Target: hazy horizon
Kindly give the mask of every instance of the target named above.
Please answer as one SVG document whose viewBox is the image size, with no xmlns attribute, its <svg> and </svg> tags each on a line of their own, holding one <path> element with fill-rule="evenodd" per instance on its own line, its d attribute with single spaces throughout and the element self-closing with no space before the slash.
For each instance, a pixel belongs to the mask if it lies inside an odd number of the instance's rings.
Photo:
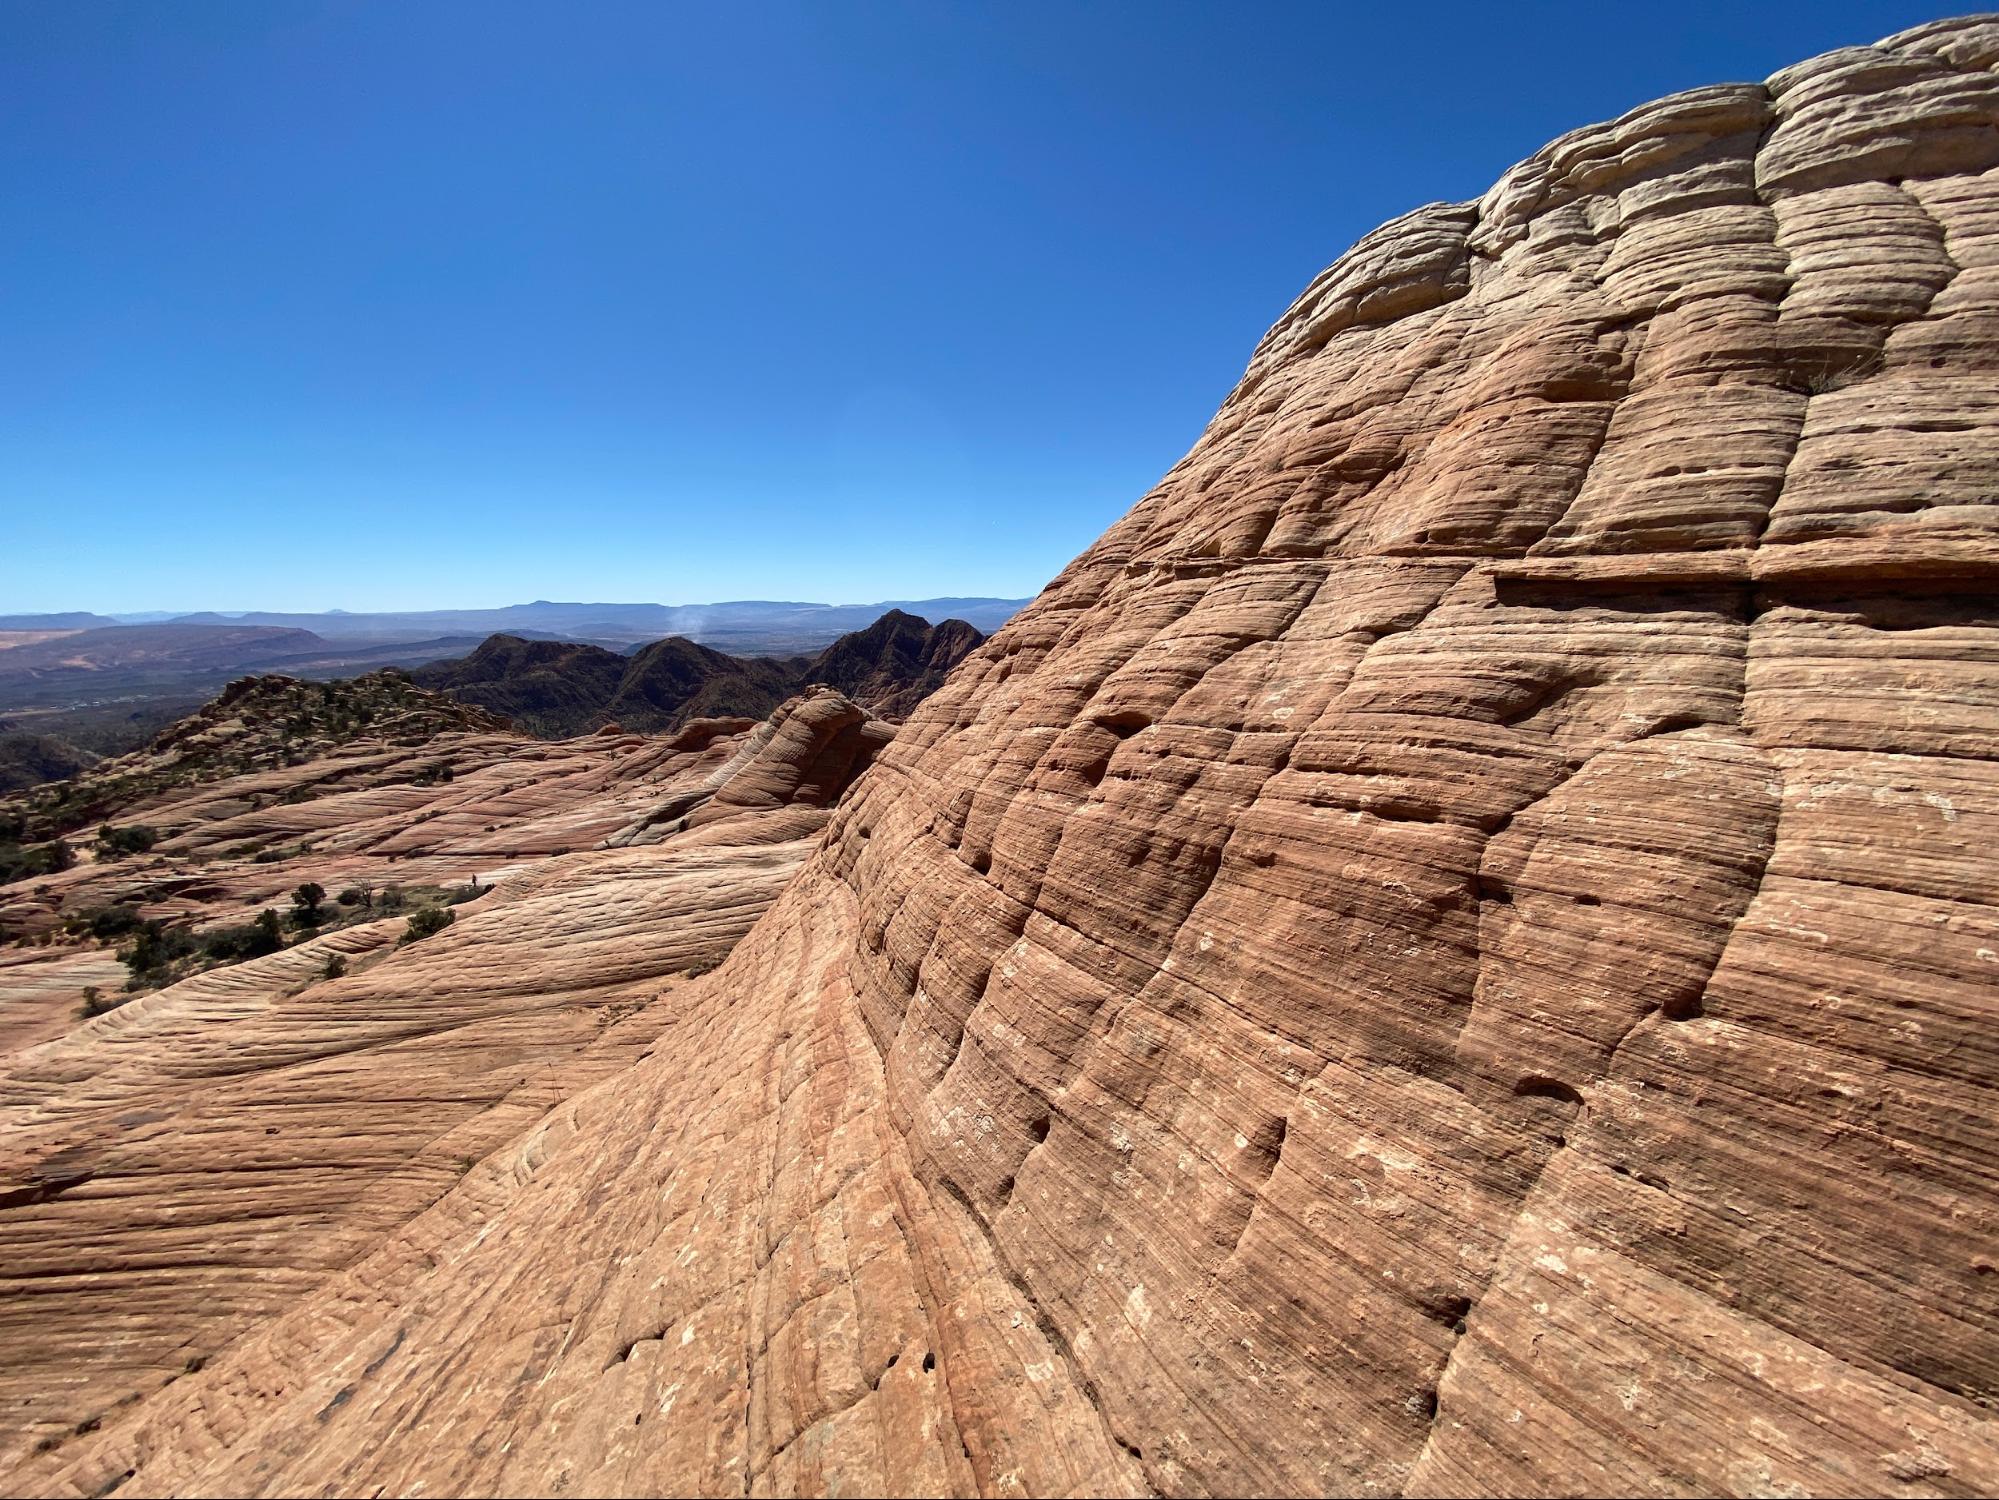
<svg viewBox="0 0 1999 1500">
<path fill-rule="evenodd" d="M 928 595 L 1030 597 L 1146 492 L 1195 440 L 1274 318 L 1355 238 L 1425 201 L 1469 198 L 1551 139 L 1679 88 L 1762 77 L 1797 58 L 1934 19 L 1935 7 L 1885 2 L 1617 9 L 1446 7 L 1413 43 L 1403 14 L 1330 7 L 668 7 L 611 0 L 583 11 L 452 0 L 415 7 L 223 0 L 193 8 L 22 2 L 0 19 L 0 159 L 11 230 L 0 242 L 10 354 L 0 383 L 0 612 L 113 611 L 103 600 L 229 598 L 231 611 L 297 611 L 303 594 L 358 612 L 458 607 L 465 598 L 889 600 L 923 577 Z"/>
<path fill-rule="evenodd" d="M 184 608 L 71 605 L 46 609 L 13 609 L 0 599 L 0 617 L 77 614 L 91 614 L 128 622 L 146 619 L 164 621 L 195 614 L 212 614 L 228 618 L 263 614 L 385 616 L 420 615 L 438 613 L 482 613 L 534 607 L 699 609 L 742 604 L 767 604 L 848 609 L 943 600 L 1018 603 L 1032 598 L 1034 594 L 986 595 L 960 593 L 918 594 L 905 592 L 877 599 L 846 600 L 758 597 L 675 600 L 645 599 L 557 599 L 548 597 L 493 603 L 482 602 L 408 605 L 361 609 L 337 605 L 321 606 L 292 605 L 243 607 L 196 604 Z"/>
</svg>

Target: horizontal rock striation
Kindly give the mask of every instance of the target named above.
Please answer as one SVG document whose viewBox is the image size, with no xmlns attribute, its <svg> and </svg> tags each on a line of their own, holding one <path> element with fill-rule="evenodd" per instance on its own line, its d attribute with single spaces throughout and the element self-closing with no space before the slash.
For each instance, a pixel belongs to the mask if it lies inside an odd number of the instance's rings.
<svg viewBox="0 0 1999 1500">
<path fill-rule="evenodd" d="M 1999 854 L 1999 23 L 1971 19 L 1827 55 L 1758 85 L 1695 90 L 1561 139 L 1472 204 L 1424 208 L 1362 240 L 1285 314 L 1194 451 L 924 704 L 835 813 L 819 849 L 721 970 L 676 992 L 674 1018 L 630 1064 L 487 1156 L 479 1173 L 187 1375 L 18 1473 L 49 1492 L 438 1493 L 1980 1493 L 1999 1487 Z"/>
</svg>

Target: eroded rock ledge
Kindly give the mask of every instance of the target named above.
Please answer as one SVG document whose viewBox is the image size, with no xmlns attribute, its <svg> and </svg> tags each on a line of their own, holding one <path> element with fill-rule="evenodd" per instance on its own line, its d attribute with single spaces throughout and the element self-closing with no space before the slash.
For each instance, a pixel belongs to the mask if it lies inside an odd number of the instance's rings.
<svg viewBox="0 0 1999 1500">
<path fill-rule="evenodd" d="M 1425 208 L 1363 240 L 1286 314 L 1195 451 L 923 706 L 835 815 L 822 846 L 721 970 L 689 987 L 648 1053 L 489 1157 L 480 1176 L 212 1362 L 20 1474 L 51 1490 L 342 1492 L 1977 1493 L 1999 1487 L 1999 1028 L 1999 606 L 1999 23 L 1945 22 L 1788 69 L 1763 86 L 1696 90 L 1555 142 L 1472 206 Z"/>
</svg>

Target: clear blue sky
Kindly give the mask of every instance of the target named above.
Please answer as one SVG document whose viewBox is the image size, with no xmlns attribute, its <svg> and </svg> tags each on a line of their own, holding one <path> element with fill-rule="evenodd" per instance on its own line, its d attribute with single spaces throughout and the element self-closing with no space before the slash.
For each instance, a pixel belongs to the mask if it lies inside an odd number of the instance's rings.
<svg viewBox="0 0 1999 1500">
<path fill-rule="evenodd" d="M 1470 197 L 1549 138 L 1676 88 L 1743 78 L 1947 13 L 1909 4 L 1444 5 L 634 3 L 0 0 L 0 609 L 427 607 L 557 599 L 873 598 L 1033 593 L 1190 446 L 1266 327 L 1317 270 L 1381 220 L 1428 200 Z"/>
</svg>

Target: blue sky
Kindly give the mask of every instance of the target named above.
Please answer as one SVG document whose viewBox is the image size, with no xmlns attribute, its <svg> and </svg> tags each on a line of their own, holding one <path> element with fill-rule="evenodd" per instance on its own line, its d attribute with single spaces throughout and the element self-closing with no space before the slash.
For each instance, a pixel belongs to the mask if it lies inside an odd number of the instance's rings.
<svg viewBox="0 0 1999 1500">
<path fill-rule="evenodd" d="M 1742 78 L 1948 13 L 1899 4 L 1445 5 L 616 3 L 0 0 L 0 609 L 441 608 L 547 598 L 678 602 L 1031 594 L 1133 502 L 1196 438 L 1263 331 L 1315 272 L 1370 227 L 1423 201 L 1469 197 L 1551 137 L 1676 88 Z"/>
</svg>

